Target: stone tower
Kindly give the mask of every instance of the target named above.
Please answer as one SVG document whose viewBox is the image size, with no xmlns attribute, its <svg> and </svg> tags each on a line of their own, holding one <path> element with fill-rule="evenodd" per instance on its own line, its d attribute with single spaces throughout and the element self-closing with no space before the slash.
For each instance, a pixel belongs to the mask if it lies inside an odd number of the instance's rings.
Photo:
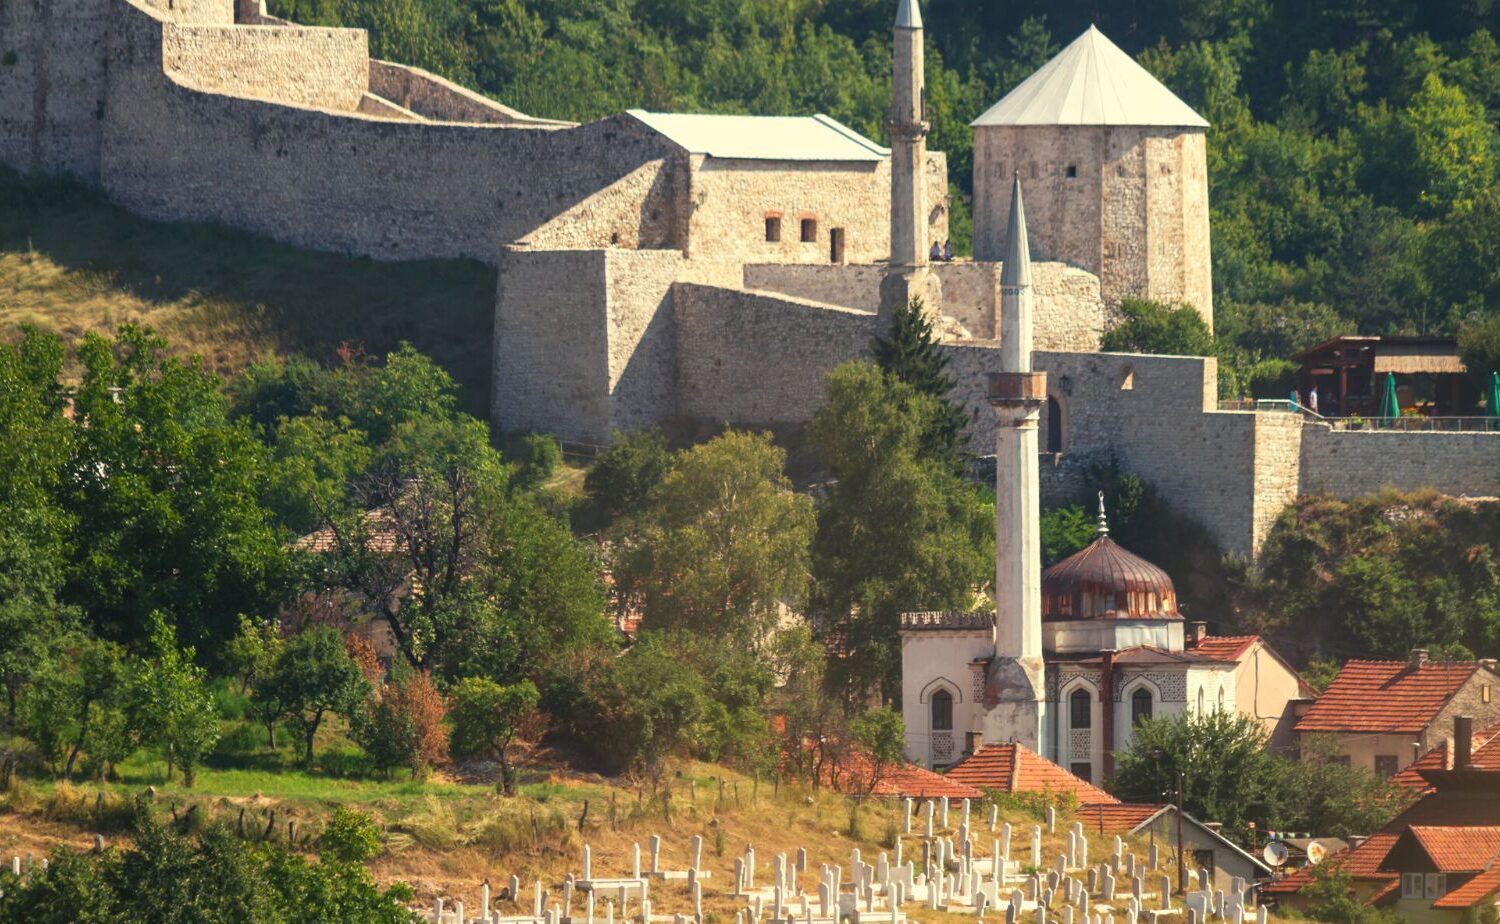
<svg viewBox="0 0 1500 924">
<path fill-rule="evenodd" d="M 1001 372 L 990 376 L 989 399 L 997 416 L 996 499 L 996 623 L 994 656 L 986 676 L 984 739 L 991 742 L 1014 739 L 1040 752 L 1045 696 L 1041 614 L 1038 434 L 1040 413 L 1046 398 L 1046 375 L 1032 370 L 1033 299 L 1027 230 L 1019 175 L 1015 175 L 1009 202 L 1008 245 L 1001 277 Z"/>
<path fill-rule="evenodd" d="M 925 193 L 926 137 L 930 128 L 925 116 L 924 29 L 918 0 L 898 0 L 893 46 L 893 95 L 889 127 L 891 150 L 891 253 L 888 269 L 881 288 L 881 311 L 887 313 L 915 298 L 921 298 L 930 315 L 936 317 L 941 308 L 941 296 L 935 279 L 929 271 L 928 212 Z"/>
<path fill-rule="evenodd" d="M 1207 122 L 1092 26 L 1083 35 L 974 121 L 975 258 L 990 261 L 1004 258 L 1012 176 L 1019 171 L 1027 186 L 1036 258 L 1071 263 L 1100 277 L 1103 299 L 1113 305 L 1132 296 L 1193 305 L 1212 326 L 1212 297 L 1205 134 Z"/>
</svg>

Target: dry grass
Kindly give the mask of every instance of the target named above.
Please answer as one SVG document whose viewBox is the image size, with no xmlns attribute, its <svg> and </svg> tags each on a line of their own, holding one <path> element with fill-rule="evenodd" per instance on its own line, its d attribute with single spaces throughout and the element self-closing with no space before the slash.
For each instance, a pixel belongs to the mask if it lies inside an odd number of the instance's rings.
<svg viewBox="0 0 1500 924">
<path fill-rule="evenodd" d="M 495 277 L 492 269 L 472 261 L 379 262 L 296 249 L 216 226 L 152 223 L 127 214 L 79 187 L 55 180 L 30 180 L 0 169 L 0 338 L 11 339 L 24 324 L 54 331 L 71 341 L 90 331 L 110 332 L 123 322 L 146 322 L 168 337 L 179 353 L 200 355 L 211 369 L 228 376 L 256 358 L 297 353 L 329 361 L 344 342 L 381 354 L 405 339 L 436 358 L 461 383 L 465 409 L 484 416 L 488 386 Z"/>
</svg>

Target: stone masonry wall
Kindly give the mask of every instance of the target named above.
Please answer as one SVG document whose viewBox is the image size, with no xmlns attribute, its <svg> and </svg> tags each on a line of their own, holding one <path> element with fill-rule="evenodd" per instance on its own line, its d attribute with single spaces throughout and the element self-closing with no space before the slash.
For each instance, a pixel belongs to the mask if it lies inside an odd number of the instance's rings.
<svg viewBox="0 0 1500 924">
<path fill-rule="evenodd" d="M 1411 489 L 1429 487 L 1451 495 L 1500 496 L 1500 433 L 1393 432 L 1387 431 L 1334 431 L 1325 425 L 1309 424 L 1304 427 L 1301 446 L 1300 491 L 1308 494 L 1325 493 L 1346 499 L 1392 487 Z"/>
<path fill-rule="evenodd" d="M 996 260 L 1003 256 L 1012 176 L 1020 171 L 1034 259 L 1065 261 L 1100 276 L 1104 300 L 1113 306 L 1129 295 L 1193 304 L 1212 324 L 1212 303 L 1205 135 L 1198 129 L 1078 126 L 992 126 L 975 129 L 975 257 L 980 260 Z"/>
<path fill-rule="evenodd" d="M 153 9 L 164 18 L 177 23 L 192 24 L 228 25 L 234 23 L 236 18 L 236 0 L 141 0 L 145 5 Z"/>
<path fill-rule="evenodd" d="M 162 56 L 167 73 L 181 84 L 196 90 L 342 112 L 354 112 L 368 88 L 369 63 L 367 34 L 363 30 L 265 26 L 213 26 L 168 24 L 163 29 Z"/>
<path fill-rule="evenodd" d="M 679 204 L 685 202 L 686 169 L 682 157 L 650 160 L 619 180 L 572 206 L 525 237 L 522 242 L 536 249 L 552 248 L 567 249 L 614 247 L 653 249 L 682 247 L 682 229 L 685 219 Z"/>
<path fill-rule="evenodd" d="M 97 178 L 102 134 L 100 119 L 104 106 L 106 38 L 112 0 L 3 0 L 0 4 L 0 164 L 19 170 L 65 174 L 91 182 Z"/>
<path fill-rule="evenodd" d="M 610 435 L 610 361 L 605 319 L 607 274 L 604 250 L 542 251 L 509 248 L 501 253 L 497 276 L 497 307 L 494 332 L 495 369 L 490 419 L 497 427 L 509 431 L 545 430 L 564 440 L 596 445 L 606 443 Z"/>
<path fill-rule="evenodd" d="M 748 426 L 806 422 L 823 402 L 825 375 L 842 362 L 864 356 L 879 323 L 876 314 L 761 292 L 686 283 L 675 286 L 673 296 L 676 318 L 678 414 L 684 417 L 716 424 L 730 422 Z"/>
<path fill-rule="evenodd" d="M 575 128 L 478 126 L 399 122 L 312 110 L 190 90 L 162 73 L 162 24 L 129 0 L 111 0 L 115 12 L 104 144 L 99 175 L 106 192 L 121 205 L 154 220 L 220 222 L 302 246 L 394 259 L 469 257 L 494 262 L 502 245 L 520 239 L 555 216 L 646 163 L 670 153 L 670 146 L 631 117 L 621 116 Z M 267 31 L 300 32 L 292 26 Z"/>
<path fill-rule="evenodd" d="M 689 243 L 691 256 L 715 259 L 736 259 L 748 263 L 831 264 L 830 230 L 843 228 L 845 239 L 843 262 L 854 264 L 884 261 L 889 257 L 890 161 L 841 163 L 812 162 L 798 163 L 716 159 L 693 155 L 691 173 Z M 928 156 L 928 196 L 932 204 L 930 231 L 939 241 L 947 237 L 946 158 L 939 152 Z M 766 241 L 765 220 L 771 213 L 781 216 L 780 241 Z M 816 221 L 814 241 L 802 242 L 799 222 L 805 217 Z"/>
<path fill-rule="evenodd" d="M 425 118 L 438 121 L 491 124 L 536 123 L 564 125 L 569 123 L 534 118 L 438 76 L 415 68 L 395 63 L 370 59 L 368 80 L 370 91 Z"/>
</svg>

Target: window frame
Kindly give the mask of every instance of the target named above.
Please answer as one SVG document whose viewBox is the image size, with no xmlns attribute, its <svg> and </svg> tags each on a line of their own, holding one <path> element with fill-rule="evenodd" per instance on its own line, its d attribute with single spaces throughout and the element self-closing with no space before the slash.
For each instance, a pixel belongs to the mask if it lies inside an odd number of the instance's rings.
<svg viewBox="0 0 1500 924">
<path fill-rule="evenodd" d="M 1143 719 L 1149 719 L 1154 718 L 1155 696 L 1148 687 L 1140 686 L 1133 691 L 1130 698 L 1131 708 L 1131 729 L 1137 727 Z M 1143 697 L 1147 707 L 1143 715 L 1138 707 Z"/>
<path fill-rule="evenodd" d="M 1399 773 L 1399 759 L 1398 755 L 1376 754 L 1374 758 L 1374 772 L 1377 777 L 1383 779 L 1388 779 Z M 1382 767 L 1383 761 L 1388 772 Z"/>
<path fill-rule="evenodd" d="M 808 216 L 804 216 L 799 219 L 799 237 L 800 243 L 817 243 L 818 239 L 818 221 L 816 217 Z"/>
<path fill-rule="evenodd" d="M 1092 730 L 1092 713 L 1093 697 L 1085 687 L 1080 686 L 1074 688 L 1069 694 L 1068 698 L 1069 708 L 1069 730 Z M 1084 719 L 1082 723 L 1078 722 L 1080 701 L 1082 705 L 1082 714 Z"/>
<path fill-rule="evenodd" d="M 782 240 L 782 230 L 783 226 L 782 221 L 783 216 L 779 214 L 768 214 L 764 216 L 765 228 L 765 242 L 770 243 L 780 243 Z"/>
<path fill-rule="evenodd" d="M 939 689 L 933 693 L 929 700 L 929 710 L 930 730 L 935 731 L 953 731 L 953 710 L 954 698 L 952 693 L 946 689 Z M 940 704 L 946 715 L 942 720 L 943 724 L 940 724 Z"/>
</svg>

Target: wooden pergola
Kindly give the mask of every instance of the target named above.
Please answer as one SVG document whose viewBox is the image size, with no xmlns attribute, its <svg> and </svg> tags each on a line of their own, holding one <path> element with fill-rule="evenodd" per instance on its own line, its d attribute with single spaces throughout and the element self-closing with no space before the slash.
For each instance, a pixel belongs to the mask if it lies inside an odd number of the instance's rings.
<svg viewBox="0 0 1500 924">
<path fill-rule="evenodd" d="M 1395 375 L 1401 407 L 1423 406 L 1431 416 L 1466 416 L 1478 413 L 1478 392 L 1460 359 L 1455 338 L 1427 336 L 1341 336 L 1321 343 L 1292 357 L 1300 366 L 1297 376 L 1299 404 L 1311 406 L 1310 392 L 1317 389 L 1317 410 L 1324 417 L 1375 416 L 1379 411 L 1381 387 L 1387 372 Z"/>
</svg>

